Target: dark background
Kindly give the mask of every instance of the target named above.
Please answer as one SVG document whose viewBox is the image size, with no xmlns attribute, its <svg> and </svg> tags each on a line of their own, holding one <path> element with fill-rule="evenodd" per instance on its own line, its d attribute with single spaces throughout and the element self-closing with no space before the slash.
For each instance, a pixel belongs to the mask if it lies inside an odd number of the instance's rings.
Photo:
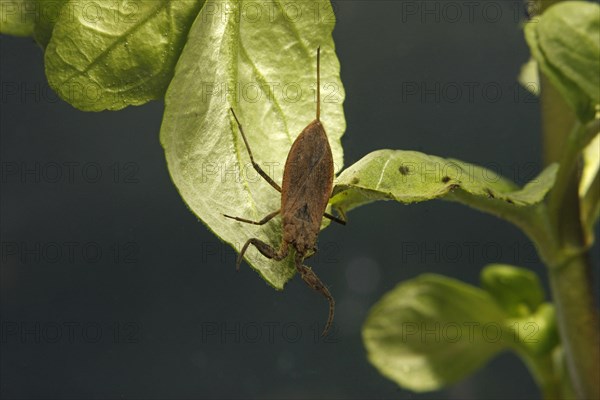
<svg viewBox="0 0 600 400">
<path fill-rule="evenodd" d="M 540 397 L 523 363 L 514 354 L 503 353 L 469 378 L 443 391 L 418 395 L 402 389 L 379 374 L 367 361 L 359 332 L 370 306 L 399 282 L 430 271 L 477 284 L 480 269 L 490 262 L 506 262 L 534 269 L 546 283 L 546 274 L 527 238 L 511 224 L 460 205 L 437 201 L 407 206 L 385 201 L 352 211 L 346 227 L 333 225 L 320 235 L 321 253 L 310 263 L 337 298 L 336 331 L 328 343 L 315 339 L 326 316 L 326 303 L 295 278 L 282 293 L 275 291 L 246 266 L 236 274 L 233 251 L 221 242 L 187 209 L 170 179 L 158 137 L 163 108 L 161 101 L 116 112 L 84 113 L 57 99 L 45 81 L 42 52 L 32 40 L 1 36 L 1 154 L 2 164 L 1 231 L 2 239 L 1 298 L 2 327 L 0 393 L 3 398 L 458 398 L 487 399 Z M 346 92 L 345 110 L 348 128 L 343 140 L 346 166 L 377 148 L 410 149 L 485 165 L 523 185 L 541 170 L 539 103 L 516 84 L 516 76 L 529 54 L 520 29 L 521 1 L 481 1 L 470 18 L 464 2 L 454 2 L 463 17 L 454 22 L 455 11 L 443 6 L 448 2 L 350 1 L 335 3 L 338 21 L 334 34 Z M 434 91 L 409 95 L 406 87 Z M 426 3 L 432 13 L 421 14 Z M 415 15 L 406 6 L 418 8 Z M 472 98 L 467 92 L 475 84 Z"/>
</svg>

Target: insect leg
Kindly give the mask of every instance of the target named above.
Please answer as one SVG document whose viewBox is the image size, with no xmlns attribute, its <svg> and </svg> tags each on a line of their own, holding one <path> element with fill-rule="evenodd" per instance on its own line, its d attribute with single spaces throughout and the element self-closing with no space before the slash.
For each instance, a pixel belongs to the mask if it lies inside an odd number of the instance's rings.
<svg viewBox="0 0 600 400">
<path fill-rule="evenodd" d="M 233 115 L 239 128 L 241 134 L 249 155 L 253 166 L 256 171 L 275 189 L 279 192 L 281 192 L 281 187 L 267 174 L 262 169 L 255 161 L 249 145 L 243 130 L 242 126 L 237 117 L 233 109 L 234 108 L 230 108 L 231 112 Z"/>
<path fill-rule="evenodd" d="M 328 289 L 317 276 L 312 269 L 302 264 L 302 256 L 298 255 L 296 257 L 296 268 L 305 283 L 314 290 L 322 294 L 329 302 L 329 316 L 324 331 L 322 332 L 322 336 L 326 336 L 330 329 L 334 318 L 335 301 Z"/>
<path fill-rule="evenodd" d="M 274 212 L 269 214 L 259 221 L 254 221 L 238 217 L 231 216 L 224 214 L 223 215 L 228 218 L 233 219 L 238 221 L 256 225 L 262 225 L 266 223 L 280 213 L 280 210 L 278 210 Z"/>
<path fill-rule="evenodd" d="M 346 225 L 346 220 L 341 218 L 336 217 L 328 213 L 324 213 L 324 217 L 328 218 L 329 219 L 342 225 Z"/>
<path fill-rule="evenodd" d="M 237 258 L 236 263 L 236 268 L 239 272 L 239 267 L 246 251 L 250 244 L 254 245 L 258 249 L 261 254 L 270 259 L 273 259 L 277 261 L 283 260 L 288 254 L 288 243 L 283 242 L 279 250 L 277 251 L 271 246 L 269 244 L 265 243 L 260 240 L 255 238 L 250 238 L 244 245 L 240 253 Z"/>
</svg>

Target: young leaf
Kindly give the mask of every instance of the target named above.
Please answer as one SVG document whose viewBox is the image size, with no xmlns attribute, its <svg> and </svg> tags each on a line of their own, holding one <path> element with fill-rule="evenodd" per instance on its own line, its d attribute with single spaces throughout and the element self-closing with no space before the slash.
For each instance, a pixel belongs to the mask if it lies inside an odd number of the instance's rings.
<svg viewBox="0 0 600 400">
<path fill-rule="evenodd" d="M 529 358 L 535 358 L 546 355 L 552 352 L 555 347 L 560 344 L 559 336 L 556 323 L 556 312 L 553 304 L 549 303 L 541 303 L 535 312 L 512 319 L 506 319 L 505 324 L 512 332 L 510 343 L 511 347 L 522 357 Z"/>
<path fill-rule="evenodd" d="M 527 62 L 522 65 L 518 78 L 518 81 L 521 85 L 524 88 L 532 94 L 538 97 L 540 89 L 540 85 L 538 65 L 534 58 L 530 58 Z"/>
<path fill-rule="evenodd" d="M 590 245 L 594 242 L 594 226 L 600 216 L 600 135 L 596 135 L 595 139 L 592 140 L 583 151 L 583 156 L 584 164 L 580 182 L 579 193 L 581 201 L 581 206 L 580 211 L 582 224 L 587 244 Z"/>
<path fill-rule="evenodd" d="M 382 298 L 371 310 L 363 327 L 363 341 L 366 347 L 369 360 L 382 374 L 405 388 L 418 392 L 435 390 L 461 380 L 488 361 L 492 356 L 508 347 L 505 342 L 510 339 L 510 332 L 504 325 L 507 315 L 487 292 L 456 280 L 433 274 L 427 274 L 402 283 Z"/>
<path fill-rule="evenodd" d="M 171 176 L 182 197 L 193 212 L 218 236 L 239 250 L 249 238 L 256 237 L 277 248 L 281 240 L 280 216 L 260 227 L 225 218 L 223 214 L 257 220 L 280 208 L 280 195 L 254 171 L 237 126 L 229 109 L 233 108 L 241 122 L 256 160 L 275 181 L 280 183 L 287 154 L 294 139 L 316 116 L 315 92 L 317 47 L 321 46 L 321 120 L 326 130 L 333 152 L 336 170 L 342 167 L 342 150 L 340 140 L 345 128 L 342 104 L 344 94 L 339 75 L 339 63 L 335 55 L 332 34 L 335 21 L 329 1 L 289 1 L 285 3 L 230 1 L 207 1 L 190 30 L 189 38 L 177 65 L 174 78 L 167 92 L 161 138 Z M 276 262 L 265 258 L 251 246 L 247 253 L 247 260 L 273 288 L 281 289 L 295 272 L 290 261 Z"/>
<path fill-rule="evenodd" d="M 0 33 L 18 36 L 32 36 L 36 20 L 35 12 L 36 0 L 0 0 Z"/>
<path fill-rule="evenodd" d="M 162 96 L 173 75 L 173 70 L 182 48 L 190 25 L 202 5 L 204 0 L 142 0 L 134 2 L 123 0 L 99 0 L 89 3 L 72 0 L 62 6 L 68 12 L 60 12 L 45 52 L 46 73 L 50 86 L 66 101 L 75 107 L 87 111 L 118 110 L 130 105 L 139 105 Z M 41 42 L 44 36 L 40 32 Z"/>
<path fill-rule="evenodd" d="M 496 209 L 498 214 L 504 214 L 508 211 L 534 205 L 541 202 L 552 186 L 558 165 L 552 165 L 520 190 L 515 184 L 491 171 L 484 168 L 453 159 L 445 159 L 413 151 L 391 150 L 379 150 L 369 154 L 342 172 L 336 181 L 332 205 L 343 211 L 377 200 L 394 200 L 404 203 L 410 203 L 442 198 L 458 201 L 489 211 Z M 485 208 L 480 206 L 484 202 Z"/>
<path fill-rule="evenodd" d="M 514 317 L 523 317 L 534 313 L 544 300 L 544 292 L 538 277 L 533 271 L 508 265 L 500 264 L 492 264 L 485 267 L 481 273 L 481 278 L 482 288 L 489 292 L 504 309 L 510 315 Z"/>
<path fill-rule="evenodd" d="M 527 361 L 538 356 L 547 354 L 555 348 L 559 343 L 554 306 L 549 303 L 544 303 L 545 294 L 539 278 L 532 270 L 504 264 L 489 264 L 481 272 L 481 285 L 496 301 L 510 317 L 505 323 L 513 332 L 513 348 Z"/>
<path fill-rule="evenodd" d="M 546 10 L 537 20 L 526 25 L 525 30 L 525 35 L 533 56 L 538 63 L 540 68 L 574 110 L 582 122 L 586 122 L 593 117 L 595 106 L 600 104 L 600 94 L 598 90 L 600 86 L 600 33 L 600 5 L 595 3 L 580 1 L 569 1 L 555 4 Z"/>
</svg>

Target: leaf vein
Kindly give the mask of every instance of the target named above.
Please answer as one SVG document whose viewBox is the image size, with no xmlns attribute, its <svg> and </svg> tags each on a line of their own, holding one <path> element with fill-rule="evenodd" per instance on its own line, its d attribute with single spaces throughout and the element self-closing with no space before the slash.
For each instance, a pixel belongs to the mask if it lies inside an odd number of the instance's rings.
<svg viewBox="0 0 600 400">
<path fill-rule="evenodd" d="M 376 185 L 375 190 L 378 190 L 383 179 L 386 169 L 388 165 L 391 160 L 391 158 L 388 158 L 385 163 L 382 169 L 380 176 Z"/>
<path fill-rule="evenodd" d="M 160 11 L 164 8 L 170 6 L 170 1 L 159 3 L 159 6 L 151 10 L 145 18 L 140 21 L 140 23 L 133 26 L 121 35 L 116 37 L 116 39 L 91 61 L 85 68 L 70 75 L 61 82 L 63 84 L 71 80 L 78 75 L 86 74 L 89 71 L 95 66 L 115 48 L 143 26 L 152 19 L 157 17 Z"/>
</svg>

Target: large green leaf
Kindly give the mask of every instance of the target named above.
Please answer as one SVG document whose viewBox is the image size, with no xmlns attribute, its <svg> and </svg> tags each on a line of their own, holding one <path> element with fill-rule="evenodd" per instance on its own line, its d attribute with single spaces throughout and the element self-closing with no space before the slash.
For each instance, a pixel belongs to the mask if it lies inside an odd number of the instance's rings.
<svg viewBox="0 0 600 400">
<path fill-rule="evenodd" d="M 329 137 L 337 170 L 342 167 L 343 158 L 340 139 L 346 127 L 342 106 L 344 94 L 339 75 L 339 63 L 334 51 L 332 32 L 335 21 L 329 0 L 312 2 L 296 1 L 265 3 L 238 1 L 208 1 L 194 22 L 165 99 L 166 108 L 161 131 L 161 138 L 171 176 L 181 195 L 193 212 L 219 237 L 239 250 L 247 239 L 256 237 L 278 248 L 281 238 L 281 221 L 279 217 L 260 227 L 226 219 L 223 213 L 257 220 L 280 207 L 280 195 L 253 170 L 245 147 L 229 108 L 233 107 L 243 126 L 256 160 L 274 180 L 280 183 L 287 154 L 294 139 L 315 117 L 316 48 L 321 47 L 321 80 L 322 94 L 321 119 Z M 266 259 L 251 247 L 247 253 L 247 260 L 274 288 L 281 289 L 295 272 L 289 261 L 276 262 Z"/>
<path fill-rule="evenodd" d="M 404 203 L 410 203 L 442 198 L 459 201 L 475 207 L 501 215 L 541 202 L 552 186 L 558 165 L 551 165 L 537 177 L 521 189 L 512 182 L 485 168 L 452 159 L 446 159 L 413 151 L 393 150 L 379 150 L 369 154 L 342 172 L 336 181 L 332 205 L 343 211 L 377 200 L 394 200 Z"/>
<path fill-rule="evenodd" d="M 596 105 L 600 104 L 600 41 L 600 5 L 591 2 L 577 1 L 568 1 L 558 3 L 548 8 L 540 17 L 526 25 L 525 30 L 526 38 L 532 53 L 542 71 L 563 96 L 582 121 L 586 122 L 593 117 Z"/>
<path fill-rule="evenodd" d="M 36 0 L 0 0 L 0 33 L 18 36 L 32 36 L 36 21 Z"/>
<path fill-rule="evenodd" d="M 130 105 L 140 105 L 150 100 L 162 97 L 173 75 L 173 69 L 183 46 L 191 23 L 203 4 L 203 0 L 142 0 L 134 2 L 123 0 L 97 0 L 93 2 L 83 2 L 79 0 L 71 0 L 62 6 L 68 12 L 60 12 L 45 52 L 46 73 L 50 86 L 65 100 L 77 108 L 88 111 L 117 110 Z M 51 26 L 43 29 L 39 40 L 43 43 Z"/>
</svg>

